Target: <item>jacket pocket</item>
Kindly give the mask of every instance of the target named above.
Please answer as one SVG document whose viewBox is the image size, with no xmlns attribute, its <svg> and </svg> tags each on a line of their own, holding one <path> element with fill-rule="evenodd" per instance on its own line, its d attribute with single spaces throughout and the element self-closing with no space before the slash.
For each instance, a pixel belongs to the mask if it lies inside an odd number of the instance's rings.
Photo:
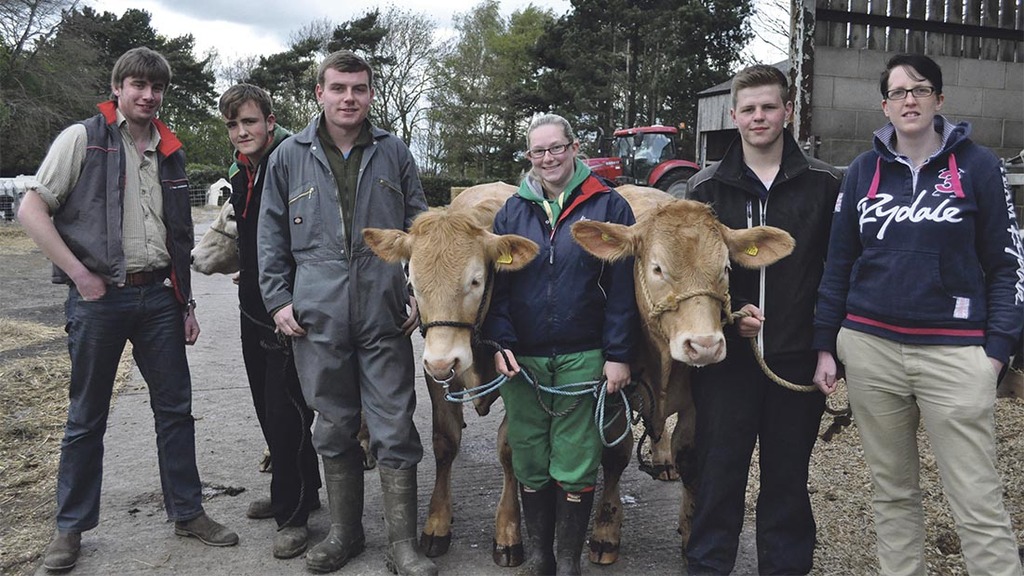
<svg viewBox="0 0 1024 576">
<path fill-rule="evenodd" d="M 319 189 L 315 184 L 307 182 L 292 188 L 289 193 L 288 200 L 288 209 L 292 252 L 299 252 L 312 249 L 318 246 L 322 231 L 322 217 L 319 205 Z"/>
</svg>

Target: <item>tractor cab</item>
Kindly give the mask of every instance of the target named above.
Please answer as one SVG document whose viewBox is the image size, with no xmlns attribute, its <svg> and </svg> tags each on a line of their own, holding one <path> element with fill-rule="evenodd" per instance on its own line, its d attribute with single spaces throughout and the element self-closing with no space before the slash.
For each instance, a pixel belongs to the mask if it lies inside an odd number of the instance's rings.
<svg viewBox="0 0 1024 576">
<path fill-rule="evenodd" d="M 677 137 L 678 129 L 672 126 L 656 125 L 615 130 L 611 143 L 610 157 L 594 158 L 584 160 L 593 171 L 613 181 L 617 184 L 633 184 L 656 187 L 678 197 L 685 195 L 687 179 L 700 169 L 694 162 L 678 159 Z"/>
</svg>

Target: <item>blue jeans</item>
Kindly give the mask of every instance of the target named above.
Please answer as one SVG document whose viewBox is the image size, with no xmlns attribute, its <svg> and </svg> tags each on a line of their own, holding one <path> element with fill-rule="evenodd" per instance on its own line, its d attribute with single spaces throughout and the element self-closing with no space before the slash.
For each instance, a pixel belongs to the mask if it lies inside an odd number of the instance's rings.
<svg viewBox="0 0 1024 576">
<path fill-rule="evenodd" d="M 74 286 L 70 288 L 66 306 L 68 345 L 71 362 L 70 406 L 61 451 L 57 485 L 57 528 L 62 531 L 82 532 L 98 525 L 102 477 L 103 439 L 106 430 L 114 379 L 126 342 L 132 341 L 134 359 L 148 386 L 155 422 L 159 466 L 165 509 L 170 520 L 183 522 L 203 514 L 201 487 L 195 457 L 194 421 L 191 412 L 191 380 L 185 352 L 183 310 L 170 288 L 155 284 L 133 287 L 109 286 L 106 294 L 97 301 L 84 301 Z"/>
</svg>

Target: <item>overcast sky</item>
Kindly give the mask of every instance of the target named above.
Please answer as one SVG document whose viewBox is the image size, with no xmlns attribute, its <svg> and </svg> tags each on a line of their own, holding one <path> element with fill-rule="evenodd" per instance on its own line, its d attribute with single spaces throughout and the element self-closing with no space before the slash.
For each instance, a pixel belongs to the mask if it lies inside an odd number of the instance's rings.
<svg viewBox="0 0 1024 576">
<path fill-rule="evenodd" d="M 251 55 L 269 55 L 287 49 L 289 36 L 311 22 L 327 18 L 337 24 L 362 16 L 375 5 L 383 12 L 393 3 L 385 1 L 288 0 L 80 0 L 100 12 L 110 11 L 119 17 L 129 8 L 143 9 L 152 15 L 152 26 L 162 35 L 170 38 L 192 33 L 196 42 L 196 55 L 201 58 L 210 47 L 216 49 L 224 64 L 235 58 Z M 399 0 L 392 4 L 414 13 L 425 14 L 434 19 L 443 30 L 452 28 L 453 15 L 469 13 L 482 0 Z M 501 12 L 507 16 L 530 5 L 549 9 L 558 17 L 572 10 L 569 0 L 500 0 Z M 754 54 L 759 60 L 773 62 L 784 59 L 785 55 L 767 47 L 754 44 L 745 51 Z M 754 0 L 761 5 L 774 4 L 773 0 Z"/>
<path fill-rule="evenodd" d="M 143 9 L 151 14 L 153 27 L 163 36 L 174 37 L 191 33 L 195 37 L 198 56 L 214 47 L 224 59 L 254 54 L 266 55 L 283 51 L 287 48 L 289 36 L 311 22 L 327 18 L 337 24 L 362 16 L 376 5 L 384 12 L 391 2 L 319 0 L 113 0 L 82 0 L 100 12 L 109 11 L 120 17 L 129 8 Z M 456 14 L 466 14 L 479 4 L 480 0 L 402 0 L 393 4 L 413 13 L 426 14 L 435 20 L 441 28 L 452 28 L 452 17 Z M 506 16 L 531 4 L 552 10 L 557 18 L 572 9 L 569 0 L 500 0 L 501 11 Z"/>
</svg>

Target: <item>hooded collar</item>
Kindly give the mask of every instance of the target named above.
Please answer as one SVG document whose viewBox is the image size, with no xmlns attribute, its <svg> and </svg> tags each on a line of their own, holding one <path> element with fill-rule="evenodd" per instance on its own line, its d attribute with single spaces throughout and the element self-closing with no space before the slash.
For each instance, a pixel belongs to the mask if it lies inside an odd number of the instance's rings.
<svg viewBox="0 0 1024 576">
<path fill-rule="evenodd" d="M 953 124 L 940 115 L 936 115 L 934 121 L 934 128 L 943 137 L 938 150 L 928 158 L 922 166 L 929 164 L 943 154 L 948 154 L 946 163 L 949 170 L 951 184 L 955 197 L 964 199 L 964 195 L 954 150 L 960 143 L 966 140 L 970 133 L 970 125 L 965 122 Z M 901 156 L 896 152 L 895 145 L 896 133 L 894 125 L 890 122 L 881 128 L 875 131 L 873 144 L 877 155 L 875 170 L 867 196 L 868 199 L 875 199 L 880 185 L 881 173 L 881 165 L 883 158 L 888 162 L 895 162 Z"/>
</svg>

